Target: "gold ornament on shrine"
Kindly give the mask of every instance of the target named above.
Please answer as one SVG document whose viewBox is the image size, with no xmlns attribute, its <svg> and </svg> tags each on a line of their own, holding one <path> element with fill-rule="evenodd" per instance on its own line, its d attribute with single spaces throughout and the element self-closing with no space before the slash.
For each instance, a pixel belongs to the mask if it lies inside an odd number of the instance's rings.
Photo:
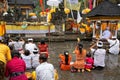
<svg viewBox="0 0 120 80">
<path fill-rule="evenodd" d="M 88 8 L 86 8 L 82 10 L 82 14 L 86 14 L 92 10 Z"/>
<path fill-rule="evenodd" d="M 47 15 L 47 13 L 45 12 L 40 12 L 40 16 L 42 17 Z"/>
<path fill-rule="evenodd" d="M 65 14 L 69 14 L 70 13 L 70 9 L 66 8 L 64 8 L 64 10 Z"/>
</svg>

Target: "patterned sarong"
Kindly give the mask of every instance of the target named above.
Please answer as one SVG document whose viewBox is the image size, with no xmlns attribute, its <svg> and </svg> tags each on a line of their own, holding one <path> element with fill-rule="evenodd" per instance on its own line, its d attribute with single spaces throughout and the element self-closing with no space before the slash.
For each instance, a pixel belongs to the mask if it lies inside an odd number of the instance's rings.
<svg viewBox="0 0 120 80">
<path fill-rule="evenodd" d="M 1 61 L 0 62 L 0 80 L 3 80 L 4 78 L 5 67 L 5 63 Z"/>
</svg>

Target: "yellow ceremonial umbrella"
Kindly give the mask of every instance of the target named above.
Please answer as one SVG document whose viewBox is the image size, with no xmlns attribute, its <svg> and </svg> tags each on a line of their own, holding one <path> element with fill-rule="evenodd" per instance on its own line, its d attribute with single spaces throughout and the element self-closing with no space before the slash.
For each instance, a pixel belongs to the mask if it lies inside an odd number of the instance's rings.
<svg viewBox="0 0 120 80">
<path fill-rule="evenodd" d="M 56 12 L 56 8 L 52 8 L 51 10 L 50 8 L 50 13 Z"/>
<path fill-rule="evenodd" d="M 64 8 L 64 12 L 67 14 L 71 13 L 70 12 L 70 9 L 66 8 Z"/>
<path fill-rule="evenodd" d="M 82 14 L 86 14 L 92 10 L 88 8 L 86 8 L 82 10 Z"/>
<path fill-rule="evenodd" d="M 52 16 L 50 12 L 47 14 L 47 22 L 50 22 L 52 18 Z"/>
<path fill-rule="evenodd" d="M 28 16 L 36 16 L 36 14 L 32 12 L 28 14 L 30 15 Z"/>
<path fill-rule="evenodd" d="M 85 28 L 80 28 L 80 31 L 82 34 L 85 33 Z"/>
</svg>

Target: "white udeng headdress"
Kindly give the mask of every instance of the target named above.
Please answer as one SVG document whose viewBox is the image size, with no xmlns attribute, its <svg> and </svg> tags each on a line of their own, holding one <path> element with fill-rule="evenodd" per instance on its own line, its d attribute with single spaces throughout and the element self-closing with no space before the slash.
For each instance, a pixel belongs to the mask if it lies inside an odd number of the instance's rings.
<svg viewBox="0 0 120 80">
<path fill-rule="evenodd" d="M 98 41 L 97 44 L 98 47 L 103 47 L 103 42 L 102 41 Z"/>
<path fill-rule="evenodd" d="M 67 52 L 64 54 L 68 55 L 70 53 Z"/>
<path fill-rule="evenodd" d="M 33 41 L 33 39 L 31 38 L 29 38 L 28 41 Z"/>
</svg>

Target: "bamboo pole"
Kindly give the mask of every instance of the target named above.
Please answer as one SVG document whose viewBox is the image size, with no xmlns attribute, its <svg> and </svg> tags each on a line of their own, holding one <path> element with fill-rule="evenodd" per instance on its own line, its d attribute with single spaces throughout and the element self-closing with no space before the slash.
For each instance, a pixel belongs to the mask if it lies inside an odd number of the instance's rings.
<svg viewBox="0 0 120 80">
<path fill-rule="evenodd" d="M 86 4 L 87 4 L 86 0 L 84 0 L 84 7 L 87 8 Z"/>
<path fill-rule="evenodd" d="M 96 36 L 95 33 L 96 21 L 93 23 L 93 38 L 97 37 Z"/>
</svg>

